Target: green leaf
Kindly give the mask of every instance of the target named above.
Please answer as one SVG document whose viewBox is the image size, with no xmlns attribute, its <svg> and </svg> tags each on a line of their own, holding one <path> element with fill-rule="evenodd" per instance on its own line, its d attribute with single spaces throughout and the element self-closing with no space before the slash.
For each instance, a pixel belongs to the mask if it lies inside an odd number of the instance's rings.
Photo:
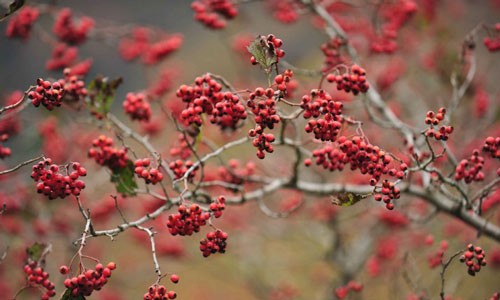
<svg viewBox="0 0 500 300">
<path fill-rule="evenodd" d="M 24 0 L 13 0 L 9 5 L 6 12 L 0 17 L 0 21 L 2 21 L 15 12 L 23 6 L 25 2 Z"/>
<path fill-rule="evenodd" d="M 48 244 L 35 242 L 31 247 L 26 248 L 26 252 L 28 256 L 28 259 L 34 261 L 39 261 L 45 257 L 50 251 L 51 246 Z"/>
<path fill-rule="evenodd" d="M 351 206 L 368 197 L 373 194 L 372 193 L 364 194 L 357 194 L 346 192 L 345 193 L 341 193 L 334 195 L 331 196 L 331 200 L 332 204 L 340 206 Z"/>
<path fill-rule="evenodd" d="M 134 165 L 132 161 L 128 159 L 126 167 L 112 170 L 111 181 L 115 184 L 117 191 L 124 196 L 133 196 L 136 194 L 134 190 L 138 187 L 134 176 Z"/>
<path fill-rule="evenodd" d="M 267 73 L 271 72 L 272 66 L 277 63 L 278 59 L 274 51 L 269 47 L 267 43 L 262 37 L 258 36 L 246 49 L 254 56 L 256 60 L 259 64 Z"/>
<path fill-rule="evenodd" d="M 87 299 L 82 295 L 74 296 L 71 294 L 71 289 L 67 288 L 65 292 L 61 298 L 63 300 L 83 300 Z"/>
<path fill-rule="evenodd" d="M 99 117 L 104 117 L 110 110 L 112 105 L 115 98 L 115 94 L 116 90 L 122 82 L 122 78 L 118 78 L 113 80 L 100 76 L 93 80 L 89 83 L 87 88 L 89 97 L 89 103 L 88 103 L 93 114 L 97 115 Z"/>
</svg>

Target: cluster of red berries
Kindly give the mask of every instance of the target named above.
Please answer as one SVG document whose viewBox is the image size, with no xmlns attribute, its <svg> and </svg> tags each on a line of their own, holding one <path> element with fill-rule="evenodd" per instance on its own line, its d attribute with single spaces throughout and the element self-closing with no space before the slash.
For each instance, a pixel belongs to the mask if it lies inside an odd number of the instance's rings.
<svg viewBox="0 0 500 300">
<path fill-rule="evenodd" d="M 11 17 L 7 26 L 6 33 L 7 37 L 11 38 L 18 37 L 24 40 L 30 36 L 32 26 L 39 16 L 39 10 L 35 7 L 29 6 L 25 6 L 19 10 L 17 14 Z"/>
<path fill-rule="evenodd" d="M 262 127 L 259 126 L 255 129 L 253 129 L 249 130 L 249 136 L 253 138 L 252 145 L 257 148 L 257 150 L 256 154 L 259 159 L 264 159 L 265 157 L 265 152 L 272 153 L 274 152 L 274 147 L 270 144 L 275 141 L 275 138 L 273 134 L 267 134 L 263 133 Z"/>
<path fill-rule="evenodd" d="M 309 133 L 314 133 L 315 138 L 324 141 L 330 141 L 334 142 L 336 140 L 342 126 L 343 119 L 342 114 L 342 109 L 343 105 L 341 102 L 335 101 L 332 98 L 326 91 L 313 89 L 309 95 L 303 95 L 301 102 L 301 107 L 304 111 L 303 117 L 306 119 L 315 118 L 309 121 L 305 127 L 305 131 Z"/>
<path fill-rule="evenodd" d="M 98 138 L 93 140 L 92 143 L 93 148 L 89 149 L 88 156 L 94 159 L 99 165 L 105 166 L 113 170 L 120 169 L 126 167 L 128 162 L 127 153 L 127 149 L 125 148 L 118 149 L 113 147 L 113 140 L 111 137 L 107 137 L 101 134 Z"/>
<path fill-rule="evenodd" d="M 200 127 L 202 124 L 201 114 L 205 113 L 210 116 L 210 121 L 224 128 L 236 128 L 238 124 L 239 120 L 244 120 L 247 116 L 244 106 L 240 102 L 240 98 L 230 92 L 222 92 L 222 85 L 212 78 L 208 73 L 204 75 L 196 78 L 194 86 L 181 85 L 175 94 L 180 98 L 188 105 L 181 113 L 181 119 L 187 124 L 195 124 Z"/>
<path fill-rule="evenodd" d="M 210 117 L 210 123 L 219 125 L 222 129 L 229 128 L 235 130 L 239 124 L 239 120 L 245 120 L 247 117 L 247 113 L 244 106 L 241 102 L 238 96 L 230 92 L 225 92 L 223 97 L 221 101 L 215 104 Z"/>
<path fill-rule="evenodd" d="M 147 100 L 145 94 L 141 93 L 127 93 L 125 101 L 123 102 L 123 106 L 125 113 L 129 115 L 133 120 L 145 121 L 149 121 L 151 117 L 152 113 L 150 104 Z"/>
<path fill-rule="evenodd" d="M 472 244 L 469 244 L 465 253 L 460 256 L 460 261 L 466 264 L 468 268 L 468 274 L 474 277 L 476 273 L 480 271 L 482 266 L 486 266 L 487 263 L 485 257 L 485 251 L 481 247 L 477 246 L 476 247 Z M 475 258 L 476 262 L 473 262 Z"/>
<path fill-rule="evenodd" d="M 69 8 L 63 8 L 59 13 L 54 24 L 53 31 L 56 36 L 61 40 L 68 43 L 73 44 L 78 44 L 82 43 L 86 40 L 88 33 L 94 26 L 94 20 L 88 16 L 81 17 L 78 26 L 74 23 L 73 19 L 72 12 Z"/>
<path fill-rule="evenodd" d="M 382 186 L 379 192 L 374 194 L 374 200 L 378 201 L 382 201 L 386 204 L 386 208 L 389 210 L 393 210 L 394 208 L 394 204 L 392 201 L 395 199 L 399 199 L 401 193 L 399 188 L 395 186 L 394 182 L 391 182 L 387 180 L 382 181 Z"/>
<path fill-rule="evenodd" d="M 265 158 L 265 152 L 272 153 L 274 150 L 271 144 L 275 139 L 274 134 L 265 134 L 264 129 L 268 128 L 273 129 L 275 125 L 280 122 L 280 118 L 277 113 L 276 104 L 274 97 L 274 91 L 271 87 L 265 90 L 259 87 L 255 91 L 251 93 L 247 102 L 247 105 L 251 110 L 254 115 L 254 119 L 257 124 L 256 129 L 250 129 L 248 133 L 250 137 L 254 138 L 253 143 L 252 141 L 253 146 L 257 148 L 257 157 L 261 159 Z M 255 101 L 257 97 L 262 98 L 261 100 Z"/>
<path fill-rule="evenodd" d="M 479 154 L 479 150 L 474 149 L 472 154 L 469 159 L 464 159 L 460 161 L 455 170 L 455 180 L 459 181 L 463 179 L 466 183 L 470 183 L 474 181 L 480 181 L 484 180 L 484 173 L 481 171 L 484 165 L 484 158 Z"/>
<path fill-rule="evenodd" d="M 109 262 L 105 268 L 101 263 L 96 263 L 95 270 L 91 269 L 87 269 L 85 272 L 74 277 L 65 279 L 64 282 L 65 287 L 69 289 L 72 297 L 90 296 L 95 290 L 99 291 L 108 281 L 108 279 L 111 275 L 112 271 L 116 269 L 116 264 L 113 262 Z M 60 273 L 64 275 L 68 274 L 69 270 L 67 266 L 60 266 Z"/>
<path fill-rule="evenodd" d="M 228 162 L 228 167 L 221 166 L 218 170 L 218 174 L 223 181 L 236 185 L 240 185 L 244 183 L 244 178 L 254 174 L 255 172 L 255 163 L 250 161 L 244 166 L 240 168 L 240 164 L 238 160 L 234 159 L 230 159 Z"/>
<path fill-rule="evenodd" d="M 440 126 L 438 130 L 435 129 L 434 126 L 438 126 L 445 117 L 446 113 L 446 109 L 443 107 L 441 107 L 436 114 L 434 111 L 428 111 L 425 119 L 425 123 L 431 126 L 425 132 L 426 137 L 433 137 L 437 140 L 441 140 L 446 141 L 449 137 L 449 136 L 453 131 L 453 127 L 444 125 Z"/>
<path fill-rule="evenodd" d="M 149 158 L 146 158 L 142 159 L 137 159 L 134 163 L 135 167 L 134 171 L 137 175 L 145 180 L 146 184 L 150 183 L 155 184 L 159 182 L 163 179 L 163 174 L 156 168 L 149 168 L 150 164 L 150 160 Z"/>
<path fill-rule="evenodd" d="M 500 137 L 496 137 L 496 138 L 490 136 L 485 139 L 485 142 L 482 149 L 482 151 L 490 154 L 492 158 L 499 159 L 500 159 Z"/>
<path fill-rule="evenodd" d="M 217 230 L 207 233 L 206 237 L 200 241 L 200 250 L 205 258 L 218 252 L 220 253 L 224 253 L 227 245 L 226 241 L 228 237 L 228 234 L 221 230 Z"/>
<path fill-rule="evenodd" d="M 369 88 L 369 84 L 366 80 L 366 71 L 358 65 L 354 64 L 343 74 L 338 74 L 336 75 L 333 73 L 328 74 L 326 78 L 328 82 L 335 82 L 337 86 L 337 90 L 342 90 L 347 93 L 351 92 L 355 95 L 362 93 L 366 93 Z"/>
<path fill-rule="evenodd" d="M 172 171 L 174 174 L 174 179 L 178 179 L 182 178 L 185 174 L 194 164 L 191 160 L 183 161 L 179 159 L 169 163 L 169 167 Z M 191 183 L 196 174 L 196 170 L 198 170 L 198 166 L 196 166 L 189 174 L 186 179 Z"/>
<path fill-rule="evenodd" d="M 284 57 L 285 53 L 285 51 L 280 48 L 283 44 L 283 41 L 280 39 L 275 37 L 273 34 L 270 34 L 266 36 L 259 36 L 258 39 L 260 40 L 260 44 L 267 54 L 275 58 L 276 59 L 276 63 L 278 63 L 280 58 Z M 259 63 L 255 57 L 256 56 L 251 56 L 250 61 L 253 65 L 255 65 Z"/>
<path fill-rule="evenodd" d="M 144 294 L 143 299 L 144 300 L 159 300 L 176 299 L 177 296 L 175 291 L 167 291 L 166 287 L 162 285 L 158 285 L 156 284 L 154 285 L 153 285 L 148 288 L 148 292 Z"/>
<path fill-rule="evenodd" d="M 494 32 L 495 30 L 496 36 L 494 37 L 489 36 L 484 38 L 483 42 L 486 47 L 490 52 L 499 51 L 500 49 L 500 23 L 496 23 L 493 27 Z"/>
<path fill-rule="evenodd" d="M 448 241 L 444 240 L 440 242 L 440 247 L 436 252 L 429 255 L 427 259 L 428 259 L 428 263 L 430 268 L 435 268 L 439 266 L 443 263 L 443 258 L 445 253 L 449 246 Z"/>
<path fill-rule="evenodd" d="M 339 145 L 338 149 L 330 145 L 323 148 L 314 150 L 313 155 L 316 159 L 315 164 L 331 171 L 337 170 L 341 171 L 347 163 L 351 165 L 351 170 L 355 170 L 359 169 L 362 174 L 369 174 L 373 177 L 370 180 L 370 185 L 375 186 L 379 181 L 382 175 L 387 175 L 394 176 L 400 179 L 404 178 L 407 167 L 404 163 L 400 164 L 399 169 L 391 168 L 390 164 L 394 161 L 390 154 L 373 145 L 366 141 L 362 137 L 356 136 L 349 138 L 344 136 L 340 136 L 337 141 Z M 305 164 L 309 166 L 312 162 L 308 159 Z"/>
<path fill-rule="evenodd" d="M 73 195 L 77 196 L 80 194 L 81 190 L 85 188 L 85 183 L 77 178 L 81 176 L 86 176 L 87 172 L 79 163 L 75 162 L 62 169 L 68 174 L 66 175 L 61 174 L 59 165 L 52 164 L 52 160 L 50 158 L 46 158 L 33 166 L 32 169 L 31 178 L 36 182 L 38 182 L 36 188 L 38 193 L 42 193 L 50 199 L 61 198 L 65 198 L 66 196 Z M 71 166 L 72 171 L 69 170 L 69 166 Z"/>
<path fill-rule="evenodd" d="M 260 87 L 256 88 L 254 92 L 250 93 L 247 105 L 251 110 L 254 115 L 254 119 L 257 124 L 263 129 L 268 128 L 273 129 L 275 125 L 280 122 L 280 118 L 277 112 L 276 106 L 276 102 L 274 98 L 274 91 L 271 87 L 265 90 Z M 261 99 L 255 102 L 256 98 L 260 98 Z"/>
<path fill-rule="evenodd" d="M 0 159 L 2 159 L 6 157 L 11 155 L 11 149 L 2 145 L 0 145 Z M 8 140 L 9 136 L 8 134 L 4 133 L 5 134 L 0 134 L 0 143 L 2 143 Z"/>
<path fill-rule="evenodd" d="M 64 71 L 64 80 L 59 80 L 59 82 L 63 84 L 64 90 L 64 95 L 63 95 L 65 99 L 70 99 L 74 101 L 77 101 L 87 96 L 88 92 L 85 86 L 85 82 L 79 79 L 77 75 L 72 75 L 72 69 L 66 68 Z"/>
<path fill-rule="evenodd" d="M 325 56 L 325 60 L 323 66 L 322 71 L 326 72 L 332 69 L 338 65 L 346 63 L 345 59 L 342 55 L 340 51 L 343 46 L 344 48 L 347 43 L 345 39 L 343 39 L 336 37 L 327 42 L 323 43 L 320 48 Z"/>
<path fill-rule="evenodd" d="M 70 66 L 74 64 L 78 57 L 78 48 L 74 46 L 69 46 L 64 43 L 57 43 L 53 49 L 51 54 L 51 58 L 47 60 L 46 65 L 46 70 L 57 70 L 65 68 Z"/>
<path fill-rule="evenodd" d="M 31 100 L 32 104 L 37 107 L 41 104 L 49 110 L 51 110 L 55 107 L 61 106 L 64 89 L 60 82 L 52 82 L 44 80 L 41 78 L 37 78 L 37 85 L 35 90 L 29 92 L 28 96 Z"/>
<path fill-rule="evenodd" d="M 215 218 L 218 218 L 222 216 L 222 212 L 225 208 L 225 206 L 226 198 L 223 196 L 219 196 L 216 200 L 216 201 L 211 203 L 209 207 L 210 212 L 212 213 Z"/>
<path fill-rule="evenodd" d="M 347 285 L 339 287 L 336 289 L 335 290 L 335 295 L 336 295 L 338 299 L 343 299 L 347 297 L 350 291 L 357 292 L 361 292 L 363 288 L 363 285 L 360 283 L 356 281 L 350 280 Z"/>
<path fill-rule="evenodd" d="M 194 19 L 202 23 L 206 26 L 213 29 L 221 29 L 226 26 L 226 22 L 223 18 L 227 19 L 231 19 L 235 18 L 238 14 L 238 10 L 236 4 L 231 0 L 195 0 L 191 5 L 191 7 L 195 13 Z"/>
<path fill-rule="evenodd" d="M 45 291 L 40 298 L 43 300 L 47 300 L 52 297 L 54 297 L 56 293 L 55 291 L 55 287 L 54 283 L 49 280 L 49 274 L 45 271 L 43 269 L 37 262 L 31 261 L 24 266 L 24 271 L 27 276 L 29 286 L 36 286 L 45 289 Z"/>
<path fill-rule="evenodd" d="M 500 300 L 500 292 L 495 292 L 490 298 L 489 300 Z"/>
<path fill-rule="evenodd" d="M 293 74 L 292 70 L 287 69 L 282 73 L 284 74 L 279 74 L 275 76 L 274 81 L 276 85 L 276 89 L 280 91 L 279 99 L 285 96 L 290 94 L 289 91 L 290 87 L 294 89 L 294 81 L 292 81 Z"/>
<path fill-rule="evenodd" d="M 169 216 L 166 224 L 170 234 L 174 235 L 188 236 L 200 231 L 201 226 L 206 225 L 207 221 L 210 217 L 210 213 L 204 211 L 199 205 L 195 204 L 190 205 L 190 207 L 187 207 L 181 204 L 178 208 L 178 213 L 170 215 Z"/>
</svg>

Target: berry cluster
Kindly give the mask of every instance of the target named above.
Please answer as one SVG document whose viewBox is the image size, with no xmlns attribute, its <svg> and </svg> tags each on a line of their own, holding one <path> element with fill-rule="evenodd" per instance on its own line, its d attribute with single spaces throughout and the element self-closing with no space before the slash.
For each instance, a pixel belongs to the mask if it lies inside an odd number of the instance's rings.
<svg viewBox="0 0 500 300">
<path fill-rule="evenodd" d="M 500 300 L 500 292 L 495 292 L 490 298 L 489 300 Z"/>
<path fill-rule="evenodd" d="M 343 74 L 338 74 L 336 75 L 333 73 L 328 74 L 326 78 L 328 82 L 335 82 L 337 85 L 337 90 L 342 90 L 347 93 L 351 92 L 355 95 L 362 93 L 366 93 L 369 88 L 369 84 L 366 80 L 366 71 L 362 68 L 354 64 Z"/>
<path fill-rule="evenodd" d="M 259 159 L 264 159 L 265 157 L 265 152 L 272 153 L 274 152 L 274 147 L 270 144 L 275 141 L 275 138 L 273 134 L 265 134 L 260 126 L 258 126 L 257 129 L 253 129 L 249 130 L 249 136 L 253 138 L 252 145 L 257 148 L 257 150 L 256 154 Z"/>
<path fill-rule="evenodd" d="M 301 108 L 305 110 L 303 116 L 306 119 L 314 118 L 315 119 L 309 120 L 304 130 L 309 133 L 314 133 L 315 138 L 324 141 L 330 141 L 334 142 L 336 140 L 341 128 L 343 120 L 342 111 L 343 104 L 341 102 L 335 101 L 332 98 L 328 93 L 323 90 L 319 90 L 313 89 L 309 95 L 303 95 L 301 102 Z"/>
<path fill-rule="evenodd" d="M 176 299 L 177 296 L 175 291 L 167 291 L 166 287 L 162 285 L 158 285 L 157 284 L 153 285 L 148 288 L 148 292 L 144 294 L 143 299 L 144 300 L 153 300 L 160 299 L 164 300 L 169 299 Z"/>
<path fill-rule="evenodd" d="M 207 233 L 206 237 L 200 241 L 200 250 L 205 258 L 218 252 L 220 253 L 224 253 L 227 245 L 226 241 L 228 237 L 228 234 L 220 230 L 217 230 Z"/>
<path fill-rule="evenodd" d="M 332 171 L 337 170 L 342 171 L 347 163 L 351 165 L 351 170 L 355 170 L 359 169 L 362 174 L 369 174 L 373 177 L 370 180 L 370 185 L 375 186 L 379 181 L 382 175 L 394 176 L 401 180 L 405 175 L 407 165 L 403 163 L 399 165 L 399 170 L 395 168 L 391 168 L 390 164 L 394 161 L 390 154 L 373 145 L 366 141 L 362 137 L 356 136 L 349 138 L 344 136 L 340 136 L 337 141 L 339 145 L 338 149 L 328 145 L 323 148 L 314 150 L 313 155 L 316 159 L 315 164 L 321 166 L 325 169 Z M 312 162 L 308 160 L 305 165 L 310 165 Z"/>
<path fill-rule="evenodd" d="M 7 37 L 12 38 L 18 37 L 25 40 L 30 36 L 32 26 L 39 16 L 39 10 L 35 7 L 29 6 L 25 6 L 19 10 L 17 14 L 12 16 L 11 17 L 7 26 L 6 33 Z"/>
<path fill-rule="evenodd" d="M 222 212 L 225 208 L 225 202 L 226 200 L 224 196 L 219 196 L 216 200 L 216 201 L 211 203 L 209 207 L 209 208 L 211 212 L 215 218 L 218 218 L 222 216 Z"/>
<path fill-rule="evenodd" d="M 460 260 L 461 262 L 466 264 L 468 268 L 468 274 L 474 277 L 476 273 L 480 271 L 482 266 L 486 266 L 487 263 L 485 257 L 485 251 L 480 247 L 476 246 L 476 247 L 472 244 L 468 244 L 466 252 L 462 255 L 460 256 Z M 475 258 L 476 262 L 473 262 Z"/>
<path fill-rule="evenodd" d="M 66 174 L 66 175 L 60 173 L 60 166 L 53 164 L 51 158 L 46 158 L 33 166 L 32 169 L 31 178 L 36 182 L 38 182 L 36 188 L 38 193 L 42 193 L 50 199 L 61 198 L 65 198 L 66 196 L 73 195 L 77 196 L 80 194 L 81 190 L 85 188 L 85 183 L 81 180 L 77 179 L 81 176 L 86 176 L 87 172 L 79 163 L 75 162 L 63 168 Z M 69 167 L 70 165 L 72 170 L 71 173 Z"/>
<path fill-rule="evenodd" d="M 259 87 L 254 92 L 250 93 L 249 98 L 247 105 L 251 110 L 255 117 L 254 118 L 255 122 L 262 128 L 262 130 L 266 128 L 273 129 L 275 125 L 280 122 L 280 118 L 277 112 L 276 106 L 276 102 L 274 98 L 274 91 L 271 87 L 265 90 Z M 256 98 L 260 98 L 260 100 L 256 101 Z"/>
<path fill-rule="evenodd" d="M 221 101 L 215 104 L 210 117 L 210 123 L 219 125 L 222 129 L 229 128 L 235 130 L 239 124 L 238 121 L 247 119 L 247 113 L 243 104 L 242 105 L 238 96 L 230 92 L 225 92 Z"/>
<path fill-rule="evenodd" d="M 493 27 L 493 29 L 497 36 L 493 37 L 489 36 L 484 38 L 483 42 L 487 49 L 491 52 L 499 51 L 500 49 L 500 23 L 496 23 Z M 488 28 L 488 33 L 490 33 L 490 28 Z"/>
<path fill-rule="evenodd" d="M 194 164 L 191 160 L 183 161 L 179 159 L 174 161 L 170 162 L 169 167 L 173 172 L 175 177 L 173 178 L 178 179 L 182 178 L 185 174 Z M 198 170 L 198 166 L 197 166 L 193 169 L 194 170 L 188 174 L 187 180 L 191 183 L 196 174 L 196 170 Z"/>
<path fill-rule="evenodd" d="M 64 90 L 60 82 L 53 82 L 55 83 L 38 78 L 37 81 L 37 85 L 35 90 L 29 92 L 27 96 L 31 99 L 33 106 L 37 107 L 41 104 L 51 111 L 54 107 L 60 107 L 62 103 L 62 98 Z"/>
<path fill-rule="evenodd" d="M 496 138 L 490 136 L 486 138 L 486 139 L 482 149 L 484 153 L 485 152 L 490 154 L 492 158 L 496 159 L 500 159 L 500 137 L 496 137 Z"/>
<path fill-rule="evenodd" d="M 227 19 L 231 19 L 235 18 L 238 14 L 238 10 L 236 4 L 231 0 L 195 0 L 191 5 L 191 7 L 195 13 L 194 19 L 202 23 L 206 26 L 212 29 L 221 29 L 226 26 L 226 22 L 223 18 Z"/>
<path fill-rule="evenodd" d="M 126 148 L 117 149 L 112 147 L 113 145 L 113 139 L 100 134 L 98 138 L 93 140 L 92 143 L 93 148 L 88 151 L 88 156 L 95 159 L 96 163 L 100 165 L 108 167 L 112 170 L 119 169 L 126 167 L 128 161 Z"/>
<path fill-rule="evenodd" d="M 70 289 L 72 297 L 90 296 L 95 290 L 99 290 L 108 282 L 108 278 L 112 275 L 112 271 L 116 269 L 116 265 L 114 262 L 110 262 L 105 268 L 101 263 L 96 264 L 95 269 L 96 270 L 88 269 L 85 272 L 74 277 L 65 279 L 64 284 L 66 288 Z M 68 267 L 62 266 L 60 269 L 60 273 L 64 275 L 68 273 L 69 271 Z"/>
<path fill-rule="evenodd" d="M 336 295 L 338 299 L 345 299 L 348 295 L 350 291 L 357 292 L 361 292 L 363 288 L 363 285 L 360 283 L 356 281 L 350 280 L 347 285 L 339 287 L 336 289 L 335 290 L 335 295 Z"/>
<path fill-rule="evenodd" d="M 324 55 L 325 55 L 325 59 L 322 70 L 324 72 L 331 70 L 338 65 L 346 63 L 345 59 L 340 52 L 340 49 L 347 44 L 346 40 L 336 37 L 327 42 L 323 43 L 320 48 Z"/>
<path fill-rule="evenodd" d="M 275 76 L 274 81 L 276 85 L 277 90 L 281 91 L 279 92 L 279 98 L 283 98 L 285 96 L 290 94 L 290 89 L 294 89 L 295 87 L 295 81 L 292 81 L 293 74 L 292 70 L 287 69 L 282 73 L 284 74 L 279 74 Z"/>
<path fill-rule="evenodd" d="M 2 159 L 6 157 L 11 155 L 11 149 L 0 144 L 0 159 Z M 0 134 L 0 143 L 2 143 L 8 140 L 9 136 L 8 134 L 4 133 L 2 134 Z"/>
<path fill-rule="evenodd" d="M 277 112 L 276 105 L 276 101 L 274 98 L 274 91 L 271 87 L 265 90 L 259 87 L 255 91 L 251 93 L 247 102 L 247 105 L 251 110 L 254 115 L 254 119 L 257 124 L 256 129 L 249 129 L 248 135 L 254 139 L 252 145 L 257 148 L 257 157 L 261 159 L 265 158 L 265 152 L 272 153 L 274 150 L 271 144 L 275 139 L 274 134 L 265 134 L 264 129 L 268 128 L 273 129 L 275 125 L 280 122 L 280 118 Z M 262 99 L 256 101 L 257 97 Z"/>
<path fill-rule="evenodd" d="M 484 180 L 484 173 L 481 171 L 484 165 L 484 158 L 478 154 L 480 150 L 474 149 L 472 154 L 470 158 L 461 160 L 457 166 L 455 172 L 455 180 L 459 181 L 463 179 L 466 183 L 470 183 L 474 181 L 480 181 Z"/>
<path fill-rule="evenodd" d="M 127 114 L 134 120 L 145 121 L 149 121 L 151 117 L 152 113 L 150 105 L 146 98 L 146 95 L 142 93 L 127 93 L 126 98 L 123 104 L 124 109 L 126 114 Z"/>
<path fill-rule="evenodd" d="M 64 71 L 64 80 L 58 80 L 63 85 L 64 89 L 64 99 L 67 99 L 75 101 L 82 99 L 87 96 L 88 92 L 85 86 L 85 82 L 79 79 L 77 75 L 72 75 L 72 69 L 66 68 Z"/>
<path fill-rule="evenodd" d="M 81 17 L 77 27 L 73 21 L 72 11 L 68 8 L 63 8 L 59 13 L 54 24 L 53 31 L 56 36 L 61 40 L 68 43 L 73 44 L 78 44 L 82 43 L 86 40 L 88 33 L 94 26 L 94 20 L 88 16 Z"/>
<path fill-rule="evenodd" d="M 163 174 L 156 168 L 149 168 L 150 164 L 150 159 L 146 158 L 142 159 L 137 159 L 134 163 L 135 167 L 134 171 L 137 175 L 145 180 L 146 184 L 150 183 L 155 184 L 159 182 L 163 179 Z"/>
<path fill-rule="evenodd" d="M 254 174 L 255 170 L 255 163 L 249 162 L 244 166 L 240 168 L 240 163 L 235 159 L 230 159 L 228 162 L 228 167 L 221 166 L 218 170 L 218 174 L 223 181 L 236 185 L 240 185 L 244 183 L 244 178 Z"/>
<path fill-rule="evenodd" d="M 24 271 L 27 276 L 29 286 L 36 286 L 41 288 L 39 289 L 45 289 L 44 293 L 41 297 L 42 300 L 47 300 L 52 297 L 54 297 L 56 293 L 55 290 L 55 285 L 49 279 L 49 274 L 43 270 L 43 268 L 36 262 L 32 261 L 24 266 Z"/>
<path fill-rule="evenodd" d="M 382 181 L 382 186 L 379 193 L 374 194 L 374 199 L 377 201 L 382 201 L 386 204 L 386 208 L 389 210 L 393 210 L 394 209 L 394 205 L 391 201 L 395 199 L 399 199 L 400 197 L 400 188 L 396 187 L 394 183 L 387 180 Z"/>
<path fill-rule="evenodd" d="M 74 46 L 69 46 L 64 43 L 57 43 L 53 49 L 51 54 L 51 58 L 47 60 L 46 65 L 46 70 L 57 70 L 65 68 L 70 66 L 74 64 L 78 57 L 78 48 Z"/>
<path fill-rule="evenodd" d="M 240 98 L 236 95 L 230 92 L 222 92 L 222 86 L 208 74 L 196 78 L 194 86 L 181 85 L 175 94 L 180 98 L 188 105 L 181 113 L 181 120 L 188 124 L 195 124 L 200 127 L 202 123 L 201 115 L 204 113 L 210 116 L 211 123 L 217 124 L 223 129 L 227 128 L 236 129 L 240 120 L 247 119 L 247 114 L 244 107 L 240 102 Z"/>
<path fill-rule="evenodd" d="M 192 204 L 189 208 L 181 204 L 178 208 L 178 213 L 170 215 L 169 216 L 166 224 L 170 234 L 174 235 L 188 236 L 194 233 L 199 231 L 202 226 L 206 225 L 207 221 L 210 217 L 210 213 L 203 211 L 201 207 L 196 204 Z"/>
<path fill-rule="evenodd" d="M 266 36 L 261 36 L 257 38 L 260 40 L 260 45 L 265 51 L 268 55 L 276 59 L 275 63 L 278 63 L 280 58 L 284 57 L 285 53 L 285 51 L 280 48 L 283 44 L 283 42 L 281 39 L 277 38 L 272 34 L 270 34 Z M 255 65 L 259 63 L 255 57 L 256 56 L 251 56 L 250 61 L 253 65 Z"/>
<path fill-rule="evenodd" d="M 445 141 L 448 140 L 449 136 L 453 131 L 453 127 L 444 125 L 440 126 L 438 130 L 435 129 L 434 126 L 438 126 L 444 118 L 446 114 L 446 108 L 442 107 L 438 109 L 438 114 L 433 111 L 428 111 L 425 119 L 425 123 L 431 126 L 425 132 L 426 137 L 433 137 L 437 140 L 441 140 Z"/>
</svg>

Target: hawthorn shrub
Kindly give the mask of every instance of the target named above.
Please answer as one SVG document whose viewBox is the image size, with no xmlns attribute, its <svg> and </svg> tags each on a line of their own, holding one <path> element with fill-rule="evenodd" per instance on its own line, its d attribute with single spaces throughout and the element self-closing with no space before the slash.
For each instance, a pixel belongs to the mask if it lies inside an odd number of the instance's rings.
<svg viewBox="0 0 500 300">
<path fill-rule="evenodd" d="M 488 299 L 499 299 L 500 276 L 500 115 L 498 57 L 500 45 L 499 1 L 444 1 L 412 0 L 368 1 L 284 0 L 206 0 L 135 3 L 117 2 L 97 3 L 4 0 L 0 28 L 4 33 L 1 44 L 0 167 L 0 288 L 2 299 Z"/>
</svg>

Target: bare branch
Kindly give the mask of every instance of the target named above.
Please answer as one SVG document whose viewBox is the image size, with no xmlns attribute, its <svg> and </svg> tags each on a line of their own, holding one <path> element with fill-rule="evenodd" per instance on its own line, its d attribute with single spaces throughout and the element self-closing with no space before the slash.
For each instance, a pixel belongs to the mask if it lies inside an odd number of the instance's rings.
<svg viewBox="0 0 500 300">
<path fill-rule="evenodd" d="M 4 175 L 10 173 L 11 173 L 19 169 L 24 166 L 34 162 L 40 160 L 44 158 L 44 155 L 41 155 L 34 158 L 33 158 L 21 163 L 10 169 L 0 171 L 0 175 Z"/>
</svg>

